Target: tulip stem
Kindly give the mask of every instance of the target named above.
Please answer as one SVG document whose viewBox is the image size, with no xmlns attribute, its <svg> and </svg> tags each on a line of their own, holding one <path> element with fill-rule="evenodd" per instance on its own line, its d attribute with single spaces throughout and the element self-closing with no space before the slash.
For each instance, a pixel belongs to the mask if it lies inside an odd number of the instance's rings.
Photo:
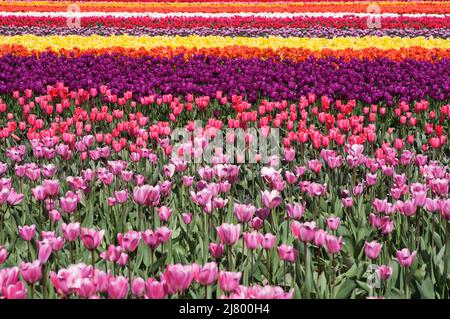
<svg viewBox="0 0 450 319">
<path fill-rule="evenodd" d="M 406 267 L 404 267 L 404 278 L 405 292 L 404 290 L 405 294 L 405 299 L 409 299 L 409 284 L 408 280 L 409 282 L 408 273 L 408 268 Z"/>
<path fill-rule="evenodd" d="M 95 251 L 93 250 L 91 250 L 91 264 L 94 269 L 95 267 Z"/>
<path fill-rule="evenodd" d="M 31 284 L 30 291 L 31 295 L 31 299 L 34 299 L 34 284 Z"/>
<path fill-rule="evenodd" d="M 70 258 L 71 264 L 74 264 L 74 243 L 72 240 L 70 243 Z"/>
<path fill-rule="evenodd" d="M 446 296 L 444 295 L 448 294 L 448 289 L 446 289 L 447 284 L 448 270 L 448 265 L 449 249 L 448 251 L 449 245 L 449 221 L 448 221 L 444 219 L 444 220 L 446 224 L 446 234 L 445 241 L 446 239 L 445 248 L 445 255 L 444 266 L 444 270 L 443 275 L 444 273 L 443 287 L 443 291 L 441 299 L 442 298 L 446 298 Z"/>
<path fill-rule="evenodd" d="M 42 284 L 43 298 L 46 299 L 47 299 L 47 277 L 46 264 L 43 264 L 42 269 Z"/>
</svg>

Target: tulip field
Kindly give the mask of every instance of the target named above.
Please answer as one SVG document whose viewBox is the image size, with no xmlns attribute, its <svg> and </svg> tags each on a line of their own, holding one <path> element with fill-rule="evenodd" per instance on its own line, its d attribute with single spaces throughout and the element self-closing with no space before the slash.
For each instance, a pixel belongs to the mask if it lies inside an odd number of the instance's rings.
<svg viewBox="0 0 450 319">
<path fill-rule="evenodd" d="M 0 6 L 0 299 L 379 299 L 450 298 L 450 200 L 449 196 L 450 72 L 450 7 L 447 1 L 253 0 L 228 1 L 222 0 L 89 0 L 81 1 L 1 1 Z"/>
</svg>

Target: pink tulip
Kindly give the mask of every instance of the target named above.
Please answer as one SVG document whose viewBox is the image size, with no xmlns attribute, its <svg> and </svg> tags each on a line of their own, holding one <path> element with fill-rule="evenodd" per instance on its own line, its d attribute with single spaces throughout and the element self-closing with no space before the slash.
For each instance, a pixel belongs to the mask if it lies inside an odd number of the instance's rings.
<svg viewBox="0 0 450 319">
<path fill-rule="evenodd" d="M 325 246 L 327 250 L 330 254 L 334 254 L 338 253 L 341 249 L 342 243 L 342 238 L 341 236 L 338 238 L 332 235 L 328 234 L 325 238 Z"/>
<path fill-rule="evenodd" d="M 28 226 L 26 225 L 18 227 L 19 231 L 19 235 L 22 240 L 26 241 L 30 241 L 34 238 L 36 230 L 36 226 L 34 224 L 30 226 Z"/>
<path fill-rule="evenodd" d="M 238 240 L 240 236 L 240 231 L 241 229 L 240 224 L 235 225 L 233 224 L 224 223 L 218 227 L 217 228 L 218 236 L 221 243 L 227 245 L 231 245 L 235 244 Z"/>
<path fill-rule="evenodd" d="M 107 291 L 109 299 L 123 299 L 127 296 L 129 288 L 129 284 L 127 278 L 123 277 L 124 276 L 121 276 L 117 277 L 113 277 L 109 278 Z"/>
<path fill-rule="evenodd" d="M 253 250 L 253 249 L 257 249 L 260 246 L 263 239 L 263 235 L 260 233 L 256 231 L 254 231 L 250 233 L 246 232 L 244 234 L 244 240 L 246 247 Z"/>
<path fill-rule="evenodd" d="M 75 212 L 76 209 L 79 201 L 77 197 L 73 196 L 68 196 L 66 197 L 62 197 L 60 198 L 60 202 L 61 208 L 63 212 L 71 214 L 71 213 Z"/>
<path fill-rule="evenodd" d="M 288 246 L 284 244 L 281 244 L 278 248 L 278 253 L 279 255 L 281 260 L 287 261 L 292 263 L 296 260 L 298 252 L 296 250 L 293 246 Z"/>
<path fill-rule="evenodd" d="M 5 263 L 8 257 L 8 253 L 6 249 L 0 245 L 0 264 L 1 264 Z M 1 283 L 0 285 L 1 287 Z"/>
<path fill-rule="evenodd" d="M 19 281 L 14 284 L 6 285 L 5 284 L 2 288 L 2 294 L 5 299 L 26 299 L 27 297 L 27 290 L 23 282 Z"/>
<path fill-rule="evenodd" d="M 44 190 L 47 196 L 53 197 L 58 195 L 60 186 L 60 184 L 58 180 L 44 180 L 43 184 Z"/>
<path fill-rule="evenodd" d="M 24 195 L 22 194 L 17 193 L 12 187 L 7 198 L 7 203 L 12 206 L 18 205 L 19 204 L 23 201 Z"/>
<path fill-rule="evenodd" d="M 165 279 L 169 288 L 170 289 L 175 292 L 182 292 L 189 288 L 193 279 L 194 279 L 195 274 L 191 265 L 186 265 L 177 264 L 173 265 L 168 265 L 164 274 Z"/>
<path fill-rule="evenodd" d="M 32 193 L 36 200 L 38 201 L 42 201 L 45 199 L 47 195 L 45 187 L 41 185 L 39 185 L 32 189 Z"/>
<path fill-rule="evenodd" d="M 42 264 L 46 263 L 52 252 L 52 248 L 50 243 L 48 239 L 45 239 L 41 241 L 38 241 L 38 259 Z"/>
<path fill-rule="evenodd" d="M 223 255 L 224 247 L 222 244 L 210 243 L 209 246 L 209 250 L 212 257 L 216 259 L 220 258 Z"/>
<path fill-rule="evenodd" d="M 172 232 L 169 228 L 165 226 L 160 226 L 162 227 L 158 227 L 155 231 L 155 233 L 160 243 L 164 243 L 171 239 L 170 238 L 172 233 Z"/>
<path fill-rule="evenodd" d="M 152 230 L 149 229 L 141 233 L 144 241 L 151 249 L 155 249 L 160 243 L 159 239 L 156 233 Z"/>
<path fill-rule="evenodd" d="M 444 219 L 449 220 L 450 220 L 450 199 L 443 199 L 439 201 L 439 207 L 441 215 Z"/>
<path fill-rule="evenodd" d="M 158 208 L 158 216 L 161 221 L 166 222 L 168 221 L 172 214 L 172 210 L 166 206 L 162 206 Z"/>
<path fill-rule="evenodd" d="M 295 203 L 291 204 L 286 204 L 286 209 L 290 218 L 293 219 L 300 220 L 304 213 L 305 204 Z"/>
<path fill-rule="evenodd" d="M 235 203 L 234 206 L 234 214 L 239 222 L 241 223 L 245 223 L 250 221 L 253 217 L 256 211 L 255 207 L 249 204 L 245 205 L 246 204 L 241 204 Z"/>
<path fill-rule="evenodd" d="M 337 230 L 340 224 L 340 219 L 341 218 L 332 216 L 328 218 L 327 219 L 327 224 L 328 228 L 335 231 L 336 230 Z"/>
<path fill-rule="evenodd" d="M 293 235 L 303 242 L 310 242 L 314 239 L 314 235 L 316 230 L 316 226 L 315 222 L 310 222 L 300 223 L 296 221 L 295 221 L 291 224 L 291 228 Z"/>
<path fill-rule="evenodd" d="M 220 271 L 218 277 L 220 289 L 226 292 L 232 292 L 237 288 L 238 288 L 242 274 L 241 272 L 232 272 Z"/>
<path fill-rule="evenodd" d="M 369 258 L 373 260 L 375 260 L 379 255 L 381 251 L 382 246 L 383 245 L 375 241 L 367 242 L 366 240 L 365 245 L 365 255 Z"/>
<path fill-rule="evenodd" d="M 105 232 L 106 231 L 102 230 L 98 231 L 94 229 L 82 228 L 81 233 L 81 238 L 84 245 L 88 250 L 96 250 L 101 243 L 102 240 Z"/>
<path fill-rule="evenodd" d="M 262 247 L 267 250 L 273 248 L 275 244 L 276 238 L 273 234 L 269 233 L 268 233 L 264 235 L 262 242 Z"/>
<path fill-rule="evenodd" d="M 135 278 L 132 282 L 131 289 L 131 291 L 134 296 L 139 298 L 143 296 L 145 291 L 145 282 L 142 278 L 138 277 L 139 278 Z"/>
<path fill-rule="evenodd" d="M 120 191 L 115 191 L 114 193 L 114 197 L 118 204 L 119 203 L 125 203 L 127 201 L 128 197 L 128 191 L 126 190 L 122 190 Z"/>
<path fill-rule="evenodd" d="M 62 232 L 64 237 L 66 241 L 73 241 L 77 240 L 80 235 L 80 223 L 76 222 L 77 223 L 71 223 L 67 224 L 63 223 L 61 226 Z"/>
<path fill-rule="evenodd" d="M 124 234 L 118 233 L 117 237 L 119 244 L 125 251 L 130 252 L 134 252 L 137 248 L 139 245 L 141 238 L 141 233 L 136 231 L 130 230 L 126 233 Z"/>
<path fill-rule="evenodd" d="M 36 283 L 40 280 L 42 276 L 42 272 L 41 265 L 38 259 L 32 263 L 28 263 L 22 262 L 20 268 L 20 272 L 22 277 L 27 283 L 32 284 Z"/>
<path fill-rule="evenodd" d="M 182 219 L 185 224 L 188 225 L 192 222 L 192 214 L 190 213 L 182 213 Z"/>
<path fill-rule="evenodd" d="M 392 267 L 391 267 L 387 265 L 381 265 L 378 269 L 378 274 L 381 279 L 384 280 L 388 279 L 392 274 Z"/>
<path fill-rule="evenodd" d="M 217 278 L 218 274 L 218 268 L 216 263 L 214 262 L 210 262 L 201 267 L 195 277 L 196 281 L 205 286 L 210 285 L 212 285 Z"/>
<path fill-rule="evenodd" d="M 167 289 L 165 283 L 157 281 L 152 278 L 148 278 L 145 284 L 146 292 L 146 297 L 150 299 L 162 299 L 166 296 L 167 292 Z"/>
<path fill-rule="evenodd" d="M 327 233 L 326 231 L 322 229 L 319 229 L 315 231 L 314 236 L 314 244 L 319 247 L 323 247 L 325 243 L 325 239 L 327 235 Z"/>
<path fill-rule="evenodd" d="M 92 279 L 88 278 L 83 278 L 81 279 L 80 280 L 80 286 L 77 291 L 78 291 L 78 294 L 80 297 L 88 299 L 93 297 L 96 293 L 96 286 Z"/>
<path fill-rule="evenodd" d="M 261 192 L 262 202 L 265 207 L 269 209 L 272 209 L 278 207 L 281 202 L 281 197 L 280 193 L 276 190 L 269 191 L 265 190 L 266 191 Z"/>
<path fill-rule="evenodd" d="M 404 267 L 410 267 L 414 261 L 417 253 L 416 251 L 410 252 L 409 249 L 405 248 L 396 252 L 396 258 L 400 265 Z"/>
</svg>

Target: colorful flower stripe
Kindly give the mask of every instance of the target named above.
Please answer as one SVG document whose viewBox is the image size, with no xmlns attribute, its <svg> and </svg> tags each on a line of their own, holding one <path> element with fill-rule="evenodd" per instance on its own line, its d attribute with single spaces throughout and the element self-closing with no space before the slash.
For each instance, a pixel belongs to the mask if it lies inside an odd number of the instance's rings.
<svg viewBox="0 0 450 319">
<path fill-rule="evenodd" d="M 130 90 L 138 95 L 159 94 L 175 94 L 184 95 L 188 93 L 212 96 L 218 91 L 222 91 L 226 94 L 244 94 L 251 102 L 263 97 L 279 100 L 283 99 L 298 100 L 301 95 L 313 93 L 339 99 L 358 99 L 370 104 L 385 100 L 389 106 L 393 104 L 396 97 L 406 101 L 422 99 L 428 96 L 433 99 L 440 100 L 450 99 L 450 86 L 448 80 L 450 73 L 450 59 L 442 59 L 433 63 L 409 60 L 398 62 L 383 58 L 370 61 L 353 60 L 346 62 L 336 58 L 312 59 L 299 63 L 284 61 L 253 59 L 230 59 L 198 55 L 187 60 L 180 56 L 170 59 L 147 56 L 140 58 L 129 57 L 118 54 L 95 56 L 87 55 L 71 58 L 50 53 L 46 53 L 39 56 L 19 57 L 8 55 L 0 58 L 0 93 L 10 93 L 15 90 L 31 89 L 38 93 L 46 92 L 47 85 L 53 85 L 62 80 L 70 89 L 87 88 L 108 83 L 114 94 Z"/>
<path fill-rule="evenodd" d="M 138 48 L 140 49 L 125 49 L 122 47 L 112 47 L 101 49 L 92 49 L 81 51 L 78 49 L 62 49 L 56 52 L 50 49 L 43 51 L 29 50 L 23 46 L 13 45 L 0 46 L 1 55 L 28 56 L 38 56 L 46 52 L 50 52 L 68 57 L 77 57 L 83 55 L 92 55 L 97 56 L 105 54 L 114 54 L 119 56 L 140 57 L 150 56 L 154 57 L 171 58 L 175 56 L 181 55 L 187 59 L 195 55 L 201 55 L 225 58 L 231 58 L 252 59 L 257 58 L 265 60 L 270 59 L 274 59 L 289 60 L 297 62 L 305 61 L 312 57 L 317 58 L 329 58 L 333 57 L 347 61 L 352 59 L 367 60 L 372 60 L 380 58 L 386 58 L 395 61 L 402 61 L 408 59 L 413 59 L 417 61 L 433 61 L 445 58 L 450 58 L 450 50 L 437 48 L 433 49 L 426 49 L 419 47 L 404 48 L 385 50 L 373 48 L 358 50 L 351 49 L 339 50 L 326 49 L 314 51 L 301 48 L 285 48 L 275 49 L 267 48 L 263 49 L 244 46 L 234 46 L 218 48 L 189 49 L 181 47 L 158 47 L 150 49 Z"/>
<path fill-rule="evenodd" d="M 241 18 L 252 17 L 271 19 L 280 19 L 287 18 L 294 19 L 307 17 L 314 18 L 344 18 L 350 16 L 364 18 L 367 24 L 367 18 L 378 16 L 383 20 L 387 18 L 397 18 L 401 17 L 410 18 L 428 19 L 431 18 L 448 19 L 449 14 L 428 14 L 424 13 L 416 14 L 381 13 L 377 15 L 369 13 L 341 12 L 330 13 L 314 12 L 306 12 L 290 13 L 280 12 L 276 13 L 270 12 L 247 12 L 225 13 L 186 12 L 170 12 L 166 13 L 154 12 L 81 12 L 61 11 L 59 12 L 0 12 L 0 17 L 14 16 L 15 17 L 48 17 L 83 18 L 93 17 L 108 18 L 110 17 L 126 19 L 131 18 L 165 18 L 169 17 L 190 18 Z"/>
<path fill-rule="evenodd" d="M 292 37 L 288 38 L 276 37 L 253 38 L 245 37 L 194 36 L 180 37 L 157 36 L 153 37 L 145 36 L 136 37 L 127 35 L 111 36 L 102 36 L 94 35 L 85 37 L 75 35 L 42 37 L 31 35 L 21 36 L 0 36 L 0 45 L 21 45 L 29 49 L 40 51 L 50 48 L 56 51 L 63 49 L 69 49 L 78 48 L 82 50 L 97 49 L 112 47 L 135 48 L 152 48 L 162 46 L 192 48 L 210 48 L 230 46 L 248 46 L 248 47 L 277 49 L 282 48 L 301 48 L 313 50 L 319 50 L 327 48 L 338 50 L 351 48 L 355 50 L 372 48 L 385 49 L 395 49 L 419 46 L 428 49 L 437 48 L 450 49 L 450 39 L 404 38 L 378 37 L 374 36 L 360 37 L 349 37 L 328 39 L 318 38 L 304 38 Z"/>
<path fill-rule="evenodd" d="M 330 17 L 310 17 L 280 18 L 276 19 L 253 16 L 254 17 L 241 17 L 237 16 L 229 18 L 181 17 L 166 17 L 159 19 L 144 17 L 125 18 L 121 17 L 84 17 L 80 22 L 81 26 L 86 27 L 91 27 L 95 25 L 106 27 L 125 28 L 129 29 L 139 27 L 164 29 L 197 28 L 203 27 L 211 29 L 230 28 L 271 28 L 275 29 L 286 28 L 307 28 L 318 27 L 346 29 L 348 28 L 367 29 L 367 18 L 352 16 L 348 16 L 340 18 Z M 450 19 L 444 17 L 438 18 L 428 17 L 410 18 L 401 16 L 396 18 L 386 17 L 382 19 L 381 29 L 401 29 L 405 28 L 424 29 L 450 28 Z M 10 16 L 0 16 L 0 25 L 5 26 L 34 26 L 67 27 L 67 18 L 59 17 L 51 17 L 43 16 L 39 17 L 27 16 L 25 13 L 23 17 Z"/>
<path fill-rule="evenodd" d="M 214 13 L 269 12 L 273 13 L 278 12 L 288 13 L 309 12 L 325 12 L 329 13 L 340 12 L 350 12 L 367 13 L 368 3 L 352 3 L 332 2 L 315 4 L 309 3 L 241 3 L 237 2 L 223 3 L 197 3 L 193 5 L 190 3 L 125 3 L 121 4 L 117 2 L 106 3 L 98 2 L 91 3 L 78 3 L 81 12 L 151 12 L 168 13 L 175 12 L 179 13 L 184 12 L 195 12 Z M 450 6 L 445 2 L 426 2 L 419 1 L 415 2 L 398 2 L 378 3 L 381 12 L 386 13 L 396 13 L 400 14 L 411 13 L 424 13 L 443 14 L 450 13 Z M 67 11 L 68 6 L 73 4 L 73 2 L 35 2 L 4 2 L 0 3 L 0 10 L 7 12 L 25 12 L 29 11 L 42 12 L 62 12 Z"/>
<path fill-rule="evenodd" d="M 367 4 L 383 2 L 383 3 L 398 2 L 404 2 L 406 1 L 390 0 L 378 1 L 356 0 L 335 0 L 331 1 L 327 0 L 304 0 L 300 1 L 296 0 L 240 0 L 237 2 L 250 3 L 274 3 L 272 2 L 280 3 L 284 2 L 289 3 L 331 3 L 341 2 L 354 3 L 365 3 Z M 218 3 L 222 2 L 229 3 L 232 1 L 226 0 L 213 0 L 215 1 L 207 0 L 138 0 L 140 1 L 132 0 L 122 0 L 118 1 L 114 0 L 100 0 L 102 1 L 94 0 L 79 0 L 78 2 L 108 2 L 115 3 L 120 2 L 129 4 L 138 2 L 142 3 L 146 3 L 150 2 L 155 3 L 200 3 L 209 2 Z M 429 3 L 434 2 L 444 2 L 441 0 L 428 0 Z M 49 0 L 45 2 L 61 2 L 61 0 Z M 19 3 L 24 2 L 29 2 L 26 0 L 20 1 L 14 1 Z"/>
<path fill-rule="evenodd" d="M 196 35 L 201 36 L 242 37 L 266 37 L 273 36 L 286 38 L 291 37 L 325 38 L 377 36 L 384 37 L 426 37 L 441 38 L 445 39 L 450 38 L 450 29 L 349 29 L 327 28 L 285 28 L 281 29 L 265 28 L 231 28 L 213 29 L 204 27 L 196 28 L 160 29 L 151 29 L 143 27 L 138 27 L 131 29 L 99 26 L 75 28 L 65 27 L 18 27 L 0 26 L 0 35 L 10 36 L 31 34 L 38 36 L 67 35 L 77 35 L 88 36 L 95 35 L 110 36 L 114 35 L 149 36 L 185 36 Z"/>
</svg>

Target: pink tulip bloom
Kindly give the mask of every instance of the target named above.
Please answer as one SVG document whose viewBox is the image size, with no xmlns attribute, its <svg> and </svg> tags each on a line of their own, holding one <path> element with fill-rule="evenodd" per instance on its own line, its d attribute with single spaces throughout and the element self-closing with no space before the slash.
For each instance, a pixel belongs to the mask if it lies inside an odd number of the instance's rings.
<svg viewBox="0 0 450 319">
<path fill-rule="evenodd" d="M 216 259 L 220 258 L 223 255 L 224 247 L 222 244 L 210 243 L 209 246 L 209 250 L 212 257 Z"/>
<path fill-rule="evenodd" d="M 380 253 L 383 245 L 375 241 L 367 242 L 366 240 L 364 249 L 365 251 L 365 255 L 369 258 L 373 260 L 374 260 L 378 257 Z"/>
<path fill-rule="evenodd" d="M 188 225 L 192 222 L 192 213 L 182 213 L 182 219 L 185 224 Z"/>
<path fill-rule="evenodd" d="M 345 207 L 352 207 L 353 205 L 353 201 L 352 197 L 346 197 L 341 200 L 342 205 Z"/>
<path fill-rule="evenodd" d="M 296 260 L 298 252 L 296 250 L 293 246 L 288 246 L 284 244 L 281 244 L 278 248 L 278 253 L 279 255 L 281 260 L 287 261 L 292 263 Z"/>
<path fill-rule="evenodd" d="M 201 284 L 202 285 L 206 286 L 211 285 L 216 281 L 218 274 L 218 268 L 216 263 L 215 262 L 211 262 L 204 265 L 204 266 L 199 269 L 198 273 L 196 273 L 195 280 Z"/>
<path fill-rule="evenodd" d="M 79 200 L 76 196 L 69 196 L 65 197 L 61 197 L 60 200 L 61 210 L 62 208 L 63 212 L 70 214 L 74 212 L 77 208 L 77 207 Z"/>
<path fill-rule="evenodd" d="M 38 241 L 38 259 L 42 264 L 46 263 L 52 252 L 52 248 L 49 240 L 47 239 L 45 239 L 41 241 Z"/>
<path fill-rule="evenodd" d="M 241 204 L 235 203 L 234 206 L 234 214 L 239 222 L 241 223 L 245 223 L 250 221 L 253 217 L 256 211 L 255 207 L 249 204 L 245 205 L 246 204 Z"/>
<path fill-rule="evenodd" d="M 62 232 L 65 239 L 65 240 L 69 241 L 73 241 L 77 240 L 80 235 L 80 223 L 76 222 L 77 223 L 71 223 L 67 224 L 63 223 L 61 226 Z"/>
<path fill-rule="evenodd" d="M 96 250 L 101 243 L 102 240 L 105 232 L 106 231 L 102 230 L 98 231 L 94 229 L 82 228 L 81 233 L 81 238 L 84 245 L 88 250 Z"/>
<path fill-rule="evenodd" d="M 148 278 L 145 284 L 146 296 L 147 298 L 152 299 L 163 299 L 167 294 L 167 292 L 166 283 L 157 281 L 152 278 Z"/>
<path fill-rule="evenodd" d="M 161 221 L 166 222 L 168 221 L 172 214 L 172 210 L 168 207 L 166 206 L 162 206 L 158 208 L 158 216 Z"/>
<path fill-rule="evenodd" d="M 2 290 L 2 294 L 5 299 L 26 299 L 27 297 L 27 290 L 25 285 L 20 281 L 19 281 L 14 284 L 7 285 L 3 285 Z"/>
<path fill-rule="evenodd" d="M 439 201 L 439 207 L 441 215 L 445 220 L 450 220 L 450 200 L 448 197 L 447 199 L 443 199 Z"/>
<path fill-rule="evenodd" d="M 160 226 L 162 227 L 158 227 L 155 231 L 155 233 L 160 243 L 164 243 L 170 240 L 172 232 L 169 228 L 165 226 Z"/>
<path fill-rule="evenodd" d="M 253 250 L 253 249 L 257 249 L 260 246 L 263 239 L 263 235 L 260 233 L 256 231 L 254 231 L 249 233 L 247 232 L 244 233 L 244 240 L 246 247 Z"/>
<path fill-rule="evenodd" d="M 319 229 L 315 231 L 314 236 L 314 244 L 319 247 L 323 247 L 325 243 L 325 239 L 327 235 L 327 233 L 326 231 L 322 229 Z"/>
<path fill-rule="evenodd" d="M 37 201 L 43 201 L 46 197 L 47 195 L 45 187 L 41 185 L 39 185 L 32 189 L 32 193 L 34 197 Z"/>
<path fill-rule="evenodd" d="M 327 224 L 328 228 L 335 231 L 336 230 L 337 230 L 340 224 L 340 219 L 341 218 L 332 216 L 328 218 L 327 219 Z"/>
<path fill-rule="evenodd" d="M 26 225 L 18 227 L 19 231 L 19 235 L 22 240 L 26 241 L 30 241 L 34 238 L 36 231 L 36 227 L 33 223 L 33 225 L 29 226 Z"/>
<path fill-rule="evenodd" d="M 11 188 L 7 198 L 7 203 L 12 206 L 18 205 L 19 204 L 23 201 L 24 195 L 16 192 L 13 188 Z"/>
<path fill-rule="evenodd" d="M 139 245 L 141 238 L 141 233 L 136 231 L 130 230 L 126 233 L 124 234 L 118 233 L 117 237 L 119 244 L 125 251 L 130 252 L 134 252 L 137 248 Z"/>
<path fill-rule="evenodd" d="M 131 287 L 131 291 L 134 296 L 139 298 L 143 296 L 145 291 L 145 282 L 142 278 L 138 277 L 138 278 L 133 279 Z"/>
<path fill-rule="evenodd" d="M 431 213 L 438 211 L 440 208 L 439 202 L 440 203 L 438 199 L 427 198 L 424 206 L 427 211 Z"/>
<path fill-rule="evenodd" d="M 292 219 L 299 220 L 303 216 L 305 207 L 305 204 L 295 203 L 291 204 L 286 204 L 286 209 L 288 213 L 288 216 Z"/>
<path fill-rule="evenodd" d="M 261 244 L 264 249 L 269 250 L 267 249 L 272 249 L 275 245 L 276 240 L 276 236 L 270 233 L 268 233 L 264 235 L 263 239 Z"/>
<path fill-rule="evenodd" d="M 47 196 L 53 197 L 58 195 L 60 187 L 60 184 L 58 180 L 50 180 L 46 179 L 48 180 L 44 180 L 43 184 L 44 190 Z"/>
<path fill-rule="evenodd" d="M 238 288 L 242 274 L 241 272 L 232 272 L 220 271 L 218 277 L 219 281 L 219 285 L 222 291 L 228 292 L 232 292 L 237 288 Z"/>
<path fill-rule="evenodd" d="M 40 280 L 42 276 L 42 272 L 41 265 L 38 259 L 35 262 L 29 263 L 22 262 L 20 266 L 20 271 L 21 275 L 24 280 L 25 281 L 30 284 L 34 284 Z"/>
<path fill-rule="evenodd" d="M 129 288 L 129 284 L 127 278 L 123 277 L 124 276 L 121 276 L 117 277 L 113 277 L 109 278 L 107 291 L 109 299 L 123 299 L 127 296 Z"/>
<path fill-rule="evenodd" d="M 114 193 L 114 197 L 117 202 L 121 204 L 126 202 L 128 198 L 128 190 L 122 190 L 120 191 L 115 191 Z"/>
<path fill-rule="evenodd" d="M 416 251 L 410 252 L 409 249 L 405 248 L 396 252 L 396 258 L 400 265 L 404 267 L 410 267 L 414 261 L 417 253 Z"/>
<path fill-rule="evenodd" d="M 266 190 L 261 192 L 262 202 L 265 207 L 269 209 L 271 209 L 275 208 L 280 205 L 281 201 L 281 196 L 279 192 L 280 191 L 275 190 L 269 191 Z"/>
<path fill-rule="evenodd" d="M 233 224 L 224 223 L 215 229 L 217 229 L 219 239 L 221 243 L 227 245 L 231 245 L 235 244 L 238 240 L 240 236 L 240 231 L 241 229 L 240 224 L 235 225 Z"/>
<path fill-rule="evenodd" d="M 191 265 L 186 265 L 176 264 L 174 265 L 168 265 L 164 274 L 165 281 L 171 290 L 175 292 L 182 292 L 188 289 L 191 283 L 194 278 L 195 274 Z"/>
<path fill-rule="evenodd" d="M 342 245 L 342 238 L 341 236 L 338 238 L 335 236 L 328 234 L 325 238 L 325 246 L 327 250 L 330 254 L 334 254 L 338 253 L 341 249 Z"/>
<path fill-rule="evenodd" d="M 387 265 L 381 265 L 378 269 L 378 274 L 381 279 L 384 280 L 388 279 L 392 274 L 392 267 Z"/>
<path fill-rule="evenodd" d="M 8 257 L 8 253 L 6 249 L 0 245 L 0 264 L 1 264 L 5 263 Z"/>
<path fill-rule="evenodd" d="M 141 233 L 144 241 L 151 249 L 155 249 L 160 243 L 159 239 L 156 233 L 152 230 L 149 229 Z"/>
<path fill-rule="evenodd" d="M 314 222 L 310 222 L 300 223 L 296 221 L 294 221 L 291 225 L 291 229 L 294 236 L 298 238 L 301 241 L 305 243 L 310 242 L 314 239 L 314 235 L 316 230 L 316 223 Z"/>
<path fill-rule="evenodd" d="M 80 297 L 88 299 L 93 297 L 95 296 L 97 291 L 96 286 L 92 279 L 90 278 L 82 278 L 80 281 L 80 286 L 77 290 Z"/>
</svg>

